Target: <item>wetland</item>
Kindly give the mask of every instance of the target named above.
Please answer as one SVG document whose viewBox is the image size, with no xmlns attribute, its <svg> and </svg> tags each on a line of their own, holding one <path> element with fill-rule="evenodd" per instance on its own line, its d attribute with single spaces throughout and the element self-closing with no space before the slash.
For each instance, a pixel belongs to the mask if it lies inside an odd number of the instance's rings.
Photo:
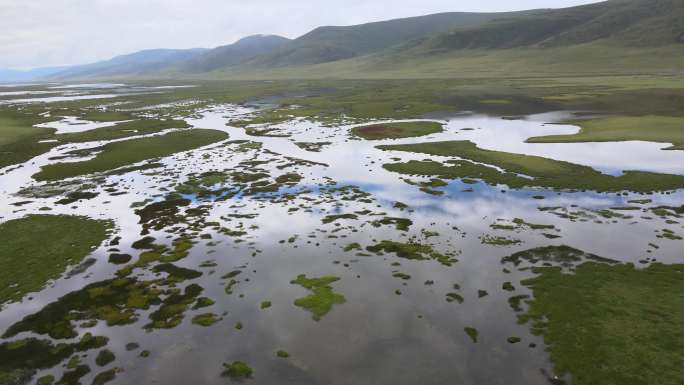
<svg viewBox="0 0 684 385">
<path fill-rule="evenodd" d="M 41 84 L 0 86 L 0 350 L 0 384 L 206 383 L 312 384 L 674 384 L 684 382 L 679 364 L 684 358 L 684 251 L 684 104 L 683 78 L 597 76 L 591 83 L 573 78 L 441 80 L 200 81 L 99 84 Z"/>
</svg>

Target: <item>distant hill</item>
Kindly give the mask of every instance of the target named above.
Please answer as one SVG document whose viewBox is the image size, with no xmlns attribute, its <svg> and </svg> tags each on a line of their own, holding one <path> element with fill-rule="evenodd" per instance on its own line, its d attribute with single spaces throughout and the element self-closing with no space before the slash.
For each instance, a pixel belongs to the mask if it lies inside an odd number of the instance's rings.
<svg viewBox="0 0 684 385">
<path fill-rule="evenodd" d="M 68 67 L 52 67 L 48 68 L 40 68 L 29 70 L 16 70 L 0 68 L 0 82 L 4 83 L 23 82 L 31 81 L 39 79 L 42 79 L 59 72 L 63 71 Z"/>
<path fill-rule="evenodd" d="M 290 42 L 291 40 L 280 36 L 272 35 L 253 35 L 242 39 L 233 44 L 218 47 L 203 53 L 189 60 L 183 62 L 178 65 L 177 69 L 182 72 L 196 73 L 212 71 L 222 67 L 230 67 L 242 64 L 259 55 L 266 54 Z"/>
<path fill-rule="evenodd" d="M 529 13 L 527 12 L 499 13 L 465 13 L 453 12 L 414 17 L 349 26 L 332 26 L 320 27 L 298 38 L 269 54 L 258 57 L 250 62 L 250 66 L 267 67 L 279 67 L 297 65 L 315 64 L 335 61 L 378 52 L 404 42 L 457 28 L 473 27 L 501 17 L 512 17 Z"/>
<path fill-rule="evenodd" d="M 134 77 L 158 72 L 177 64 L 194 58 L 208 51 L 208 49 L 197 48 L 195 49 L 160 49 L 146 50 L 126 55 L 118 56 L 109 60 L 90 64 L 71 67 L 63 71 L 51 75 L 50 78 L 54 80 L 60 80 L 92 78 L 125 77 Z"/>
</svg>

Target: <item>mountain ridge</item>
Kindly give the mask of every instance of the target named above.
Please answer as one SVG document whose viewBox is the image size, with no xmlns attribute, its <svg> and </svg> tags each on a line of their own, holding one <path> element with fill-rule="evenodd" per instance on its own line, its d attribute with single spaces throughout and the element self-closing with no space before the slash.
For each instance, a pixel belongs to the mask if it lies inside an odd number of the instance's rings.
<svg viewBox="0 0 684 385">
<path fill-rule="evenodd" d="M 264 35 L 260 34 L 245 37 L 232 44 L 217 47 L 184 62 L 177 66 L 176 70 L 185 71 L 192 73 L 212 71 L 221 67 L 226 67 L 243 64 L 247 61 L 261 54 L 267 53 L 291 41 L 291 39 L 276 35 Z"/>
<path fill-rule="evenodd" d="M 527 61 L 532 69 L 546 62 L 548 66 L 541 69 L 564 69 L 562 61 L 568 62 L 567 67 L 589 68 L 593 62 L 602 71 L 610 71 L 611 61 L 616 64 L 630 60 L 629 72 L 638 70 L 676 72 L 679 58 L 684 56 L 684 0 L 608 0 L 601 2 L 565 8 L 492 13 L 449 12 L 346 26 L 322 26 L 292 40 L 274 35 L 253 35 L 214 49 L 182 50 L 147 50 L 84 66 L 76 66 L 43 78 L 53 80 L 137 78 L 162 79 L 177 78 L 202 79 L 221 78 L 266 79 L 270 76 L 281 78 L 333 77 L 346 76 L 354 77 L 381 76 L 385 68 L 399 68 L 391 76 L 424 76 L 428 75 L 459 76 L 458 68 L 477 69 L 478 62 L 502 68 L 512 65 L 511 57 L 519 68 L 524 68 Z M 654 54 L 665 55 L 660 63 L 648 56 Z M 481 72 L 486 74 L 489 69 L 482 65 Z M 152 59 L 144 60 L 146 55 L 151 55 Z"/>
</svg>

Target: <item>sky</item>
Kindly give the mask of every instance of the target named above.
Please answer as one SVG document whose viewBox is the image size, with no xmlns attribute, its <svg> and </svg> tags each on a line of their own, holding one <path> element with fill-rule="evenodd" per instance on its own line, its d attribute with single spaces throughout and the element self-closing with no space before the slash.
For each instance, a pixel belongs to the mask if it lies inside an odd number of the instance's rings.
<svg viewBox="0 0 684 385">
<path fill-rule="evenodd" d="M 492 12 L 538 8 L 557 8 L 597 2 L 596 0 L 313 0 L 0 0 L 0 68 L 16 68 L 21 69 L 89 63 L 144 49 L 157 48 L 184 48 L 203 47 L 210 48 L 231 43 L 242 37 L 257 34 L 274 34 L 295 38 L 321 25 L 348 25 L 441 12 L 462 11 Z"/>
</svg>

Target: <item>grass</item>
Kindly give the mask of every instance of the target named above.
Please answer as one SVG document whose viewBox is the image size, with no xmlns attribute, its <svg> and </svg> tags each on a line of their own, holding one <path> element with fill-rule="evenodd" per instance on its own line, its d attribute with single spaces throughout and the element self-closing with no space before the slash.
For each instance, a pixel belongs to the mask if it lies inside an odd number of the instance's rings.
<svg viewBox="0 0 684 385">
<path fill-rule="evenodd" d="M 389 123 L 375 124 L 356 127 L 351 130 L 353 134 L 367 140 L 394 139 L 412 137 L 418 137 L 438 133 L 443 131 L 443 125 L 435 122 L 425 121 L 423 122 L 411 122 Z"/>
<path fill-rule="evenodd" d="M 222 375 L 236 380 L 250 378 L 253 373 L 253 369 L 243 362 L 240 361 L 236 361 L 231 363 L 224 363 L 223 365 L 225 369 Z"/>
<path fill-rule="evenodd" d="M 41 140 L 45 140 L 50 139 L 55 130 L 32 127 L 41 121 L 38 119 L 29 115 L 13 111 L 3 111 L 0 111 L 0 168 L 24 162 L 38 155 L 47 151 L 55 145 L 54 143 L 37 143 Z"/>
<path fill-rule="evenodd" d="M 406 243 L 384 240 L 376 244 L 366 247 L 367 251 L 378 254 L 385 253 L 394 253 L 400 258 L 412 260 L 428 260 L 432 259 L 437 261 L 446 266 L 450 266 L 457 261 L 449 256 L 435 251 L 432 246 L 426 244 L 412 243 Z"/>
<path fill-rule="evenodd" d="M 535 143 L 553 143 L 586 142 L 638 141 L 647 141 L 665 143 L 673 143 L 673 147 L 667 148 L 673 150 L 684 150 L 684 118 L 680 117 L 660 116 L 651 115 L 647 116 L 629 116 L 604 118 L 575 122 L 581 126 L 580 132 L 572 135 L 555 135 L 529 138 L 526 142 Z"/>
<path fill-rule="evenodd" d="M 469 161 L 456 160 L 448 161 L 449 165 L 431 161 L 412 161 L 404 163 L 393 163 L 383 165 L 387 170 L 407 174 L 435 176 L 452 179 L 462 178 L 481 179 L 490 184 L 504 184 L 512 188 L 539 187 L 558 189 L 591 190 L 603 192 L 625 191 L 646 192 L 672 190 L 684 188 L 684 176 L 635 171 L 626 171 L 619 177 L 603 174 L 589 167 L 541 157 L 481 149 L 469 141 L 438 142 L 402 145 L 393 145 L 377 146 L 381 150 L 414 152 L 432 155 L 463 158 Z M 472 162 L 495 165 L 506 171 L 500 172 L 494 168 Z M 525 175 L 534 179 L 523 178 L 517 174 Z"/>
<path fill-rule="evenodd" d="M 6 146 L 23 140 L 29 138 L 37 138 L 50 133 L 49 129 L 33 127 L 32 124 L 35 124 L 30 118 L 19 113 L 12 112 L 0 114 L 0 146 Z"/>
<path fill-rule="evenodd" d="M 92 283 L 79 290 L 71 292 L 48 304 L 37 312 L 29 315 L 9 327 L 1 337 L 9 338 L 23 332 L 31 332 L 43 335 L 48 335 L 54 339 L 69 339 L 77 336 L 77 322 L 95 322 L 99 320 L 105 321 L 108 327 L 132 324 L 138 320 L 140 310 L 149 310 L 152 306 L 157 308 L 149 314 L 150 323 L 144 326 L 145 329 L 172 328 L 180 324 L 184 318 L 185 313 L 192 304 L 196 302 L 203 289 L 198 284 L 190 284 L 182 290 L 174 287 L 183 281 L 182 275 L 171 278 L 161 278 L 145 281 L 129 278 L 119 278 Z M 165 290 L 160 286 L 166 286 Z"/>
<path fill-rule="evenodd" d="M 75 133 L 68 133 L 55 135 L 54 138 L 62 142 L 77 143 L 120 139 L 132 136 L 153 134 L 167 129 L 180 128 L 189 128 L 189 126 L 185 121 L 179 120 L 167 120 L 146 119 L 120 123 L 114 126 L 101 128 Z"/>
<path fill-rule="evenodd" d="M 581 75 L 585 76 L 615 74 L 664 74 L 677 73 L 682 54 L 677 44 L 648 48 L 644 47 L 632 48 L 603 43 L 594 43 L 564 47 L 540 49 L 536 47 L 489 50 L 485 49 L 441 50 L 420 48 L 403 52 L 389 50 L 379 54 L 320 64 L 292 66 L 272 68 L 242 67 L 196 75 L 187 75 L 194 83 L 217 79 L 239 81 L 270 80 L 375 79 L 397 79 L 502 78 Z M 621 66 L 614 66 L 617 61 Z"/>
<path fill-rule="evenodd" d="M 100 373 L 95 376 L 92 382 L 92 385 L 103 385 L 114 380 L 116 378 L 116 374 L 118 370 L 117 368 L 114 368 L 107 370 Z"/>
<path fill-rule="evenodd" d="M 676 44 L 653 47 L 627 47 L 598 42 L 565 47 L 545 48 L 530 47 L 492 50 L 483 49 L 437 50 L 410 50 L 399 54 L 386 53 L 321 64 L 266 69 L 252 68 L 229 72 L 213 72 L 208 75 L 237 80 L 290 79 L 376 79 L 497 78 L 538 77 L 617 75 L 664 74 L 676 74 L 684 57 L 681 47 Z"/>
<path fill-rule="evenodd" d="M 205 314 L 200 314 L 193 317 L 192 319 L 192 323 L 200 326 L 207 327 L 211 326 L 217 322 L 219 321 L 219 320 L 218 316 L 212 313 L 203 313 Z"/>
<path fill-rule="evenodd" d="M 294 280 L 290 284 L 297 284 L 311 291 L 312 295 L 295 300 L 295 305 L 303 308 L 311 313 L 314 320 L 318 321 L 332 309 L 333 305 L 346 303 L 346 300 L 344 296 L 334 292 L 330 284 L 339 280 L 339 277 L 326 276 L 318 278 L 307 278 L 306 275 L 300 275 Z"/>
<path fill-rule="evenodd" d="M 108 222 L 73 216 L 32 215 L 19 219 L 13 220 L 0 224 L 0 236 L 3 240 L 0 245 L 0 303 L 21 300 L 27 293 L 40 291 L 48 281 L 59 278 L 68 266 L 78 264 L 106 239 L 113 224 Z"/>
<path fill-rule="evenodd" d="M 0 111 L 0 168 L 21 163 L 46 152 L 57 145 L 67 143 L 79 143 L 92 141 L 120 139 L 132 136 L 150 134 L 172 128 L 188 128 L 187 122 L 171 119 L 167 120 L 147 119 L 121 123 L 114 126 L 76 133 L 56 134 L 54 129 L 33 127 L 37 124 L 57 120 L 57 117 L 39 117 L 37 112 L 26 111 L 22 112 L 6 109 Z M 79 115 L 79 110 L 67 111 L 61 115 Z M 117 117 L 123 120 L 131 119 L 131 116 L 113 113 Z M 107 118 L 101 114 L 90 113 L 92 119 Z M 58 140 L 58 142 L 39 143 L 39 141 Z"/>
<path fill-rule="evenodd" d="M 114 361 L 116 358 L 114 353 L 107 349 L 104 349 L 100 351 L 96 357 L 95 361 L 98 366 L 105 366 Z"/>
<path fill-rule="evenodd" d="M 684 374 L 680 365 L 684 358 L 684 332 L 681 327 L 684 317 L 684 293 L 681 288 L 684 265 L 667 265 L 656 264 L 642 270 L 637 269 L 632 265 L 587 262 L 577 267 L 575 274 L 563 274 L 560 268 L 535 268 L 538 277 L 522 282 L 533 290 L 534 298 L 529 304 L 529 309 L 521 318 L 522 322 L 531 321 L 533 330 L 544 335 L 557 374 L 571 374 L 575 385 L 601 384 L 605 385 L 640 384 L 666 385 L 684 382 Z"/>
<path fill-rule="evenodd" d="M 229 138 L 226 133 L 216 130 L 193 129 L 175 132 L 159 136 L 122 141 L 108 144 L 102 147 L 102 152 L 97 155 L 93 159 L 81 162 L 51 164 L 44 167 L 38 173 L 34 175 L 34 179 L 41 181 L 48 180 L 56 180 L 99 172 L 107 171 L 146 160 L 162 157 L 208 145 Z"/>
<path fill-rule="evenodd" d="M 478 339 L 479 333 L 477 329 L 472 327 L 465 327 L 464 330 L 465 332 L 472 341 L 473 343 L 477 343 L 478 341 Z"/>
<path fill-rule="evenodd" d="M 31 338 L 0 344 L 0 384 L 27 384 L 34 377 L 36 370 L 45 369 L 55 366 L 77 352 L 82 352 L 104 346 L 108 341 L 105 337 L 94 337 L 88 332 L 80 341 L 72 344 L 61 343 L 55 344 L 50 341 Z M 37 384 L 52 384 L 54 377 L 50 376 L 44 376 L 37 380 Z M 77 363 L 74 367 L 68 369 L 75 369 L 80 367 Z"/>
</svg>

